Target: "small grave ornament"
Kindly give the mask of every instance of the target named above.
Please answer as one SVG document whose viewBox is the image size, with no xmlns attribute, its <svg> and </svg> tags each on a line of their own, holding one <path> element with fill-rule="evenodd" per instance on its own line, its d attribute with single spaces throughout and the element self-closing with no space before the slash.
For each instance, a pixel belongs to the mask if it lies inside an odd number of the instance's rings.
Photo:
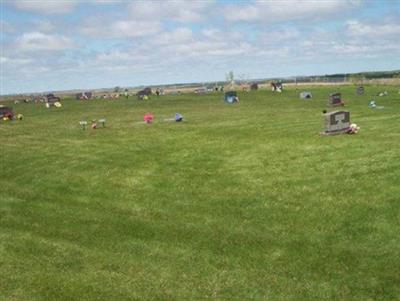
<svg viewBox="0 0 400 301">
<path fill-rule="evenodd" d="M 85 130 L 87 125 L 87 121 L 80 121 L 79 123 L 83 130 Z"/>
<path fill-rule="evenodd" d="M 148 113 L 146 114 L 145 114 L 143 118 L 145 123 L 152 123 L 154 118 L 154 116 L 152 114 Z"/>
<path fill-rule="evenodd" d="M 101 124 L 103 128 L 105 127 L 106 119 L 104 118 L 100 119 L 99 120 L 100 125 Z"/>
<path fill-rule="evenodd" d="M 175 119 L 173 119 L 177 122 L 179 122 L 183 121 L 183 116 L 179 113 L 175 113 Z"/>
<path fill-rule="evenodd" d="M 358 86 L 356 91 L 358 95 L 363 95 L 365 91 L 364 87 L 362 86 Z"/>
<path fill-rule="evenodd" d="M 371 101 L 370 102 L 368 106 L 373 109 L 382 109 L 385 107 L 383 106 L 379 106 L 375 103 L 377 102 L 373 100 Z"/>
<path fill-rule="evenodd" d="M 357 124 L 353 123 L 350 126 L 348 131 L 346 132 L 349 134 L 357 134 L 360 129 L 360 128 Z"/>
</svg>

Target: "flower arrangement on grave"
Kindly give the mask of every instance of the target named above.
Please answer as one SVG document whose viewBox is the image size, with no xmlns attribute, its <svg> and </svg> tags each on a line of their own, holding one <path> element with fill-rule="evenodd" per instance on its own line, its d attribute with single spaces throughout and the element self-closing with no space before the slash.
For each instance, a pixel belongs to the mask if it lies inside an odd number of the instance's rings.
<svg viewBox="0 0 400 301">
<path fill-rule="evenodd" d="M 149 123 L 150 123 L 154 120 L 154 116 L 152 114 L 148 113 L 147 112 L 144 116 L 144 122 Z"/>
<path fill-rule="evenodd" d="M 378 106 L 374 100 L 370 102 L 368 106 L 371 108 L 376 109 L 382 109 L 385 107 L 383 106 Z"/>
<path fill-rule="evenodd" d="M 18 120 L 22 120 L 23 119 L 23 115 L 19 113 L 18 115 L 17 113 L 17 118 Z"/>
<path fill-rule="evenodd" d="M 347 133 L 350 134 L 357 134 L 360 129 L 359 125 L 358 127 L 357 124 L 353 123 L 351 124 L 350 125 L 349 129 Z"/>
<path fill-rule="evenodd" d="M 93 120 L 92 121 L 91 128 L 93 129 L 97 129 L 97 123 L 95 119 Z"/>
</svg>

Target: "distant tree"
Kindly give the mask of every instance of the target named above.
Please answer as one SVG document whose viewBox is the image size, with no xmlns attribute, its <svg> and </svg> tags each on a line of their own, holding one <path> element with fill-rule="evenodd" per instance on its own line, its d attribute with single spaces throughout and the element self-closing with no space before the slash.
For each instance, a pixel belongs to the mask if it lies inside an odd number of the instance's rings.
<svg viewBox="0 0 400 301">
<path fill-rule="evenodd" d="M 227 83 L 228 84 L 232 87 L 234 84 L 234 73 L 233 71 L 229 71 L 226 75 L 226 79 Z"/>
<path fill-rule="evenodd" d="M 114 89 L 114 92 L 117 93 L 120 91 L 120 87 L 118 86 L 117 85 Z"/>
</svg>

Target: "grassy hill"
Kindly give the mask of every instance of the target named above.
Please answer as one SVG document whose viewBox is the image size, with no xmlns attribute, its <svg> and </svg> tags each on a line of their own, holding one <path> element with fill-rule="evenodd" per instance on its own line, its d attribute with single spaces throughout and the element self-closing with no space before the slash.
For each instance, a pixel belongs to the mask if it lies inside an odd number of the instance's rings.
<svg viewBox="0 0 400 301">
<path fill-rule="evenodd" d="M 193 95 L 168 95 L 141 102 L 134 99 L 109 101 L 99 100 L 84 102 L 65 100 L 61 109 L 46 109 L 43 104 L 13 104 L 15 111 L 24 115 L 23 121 L 0 122 L 1 147 L 0 242 L 0 300 L 394 300 L 400 297 L 400 122 L 400 95 L 394 87 L 366 87 L 366 94 L 358 97 L 353 86 L 335 87 L 342 93 L 352 120 L 362 127 L 358 135 L 319 136 L 323 128 L 322 110 L 327 108 L 327 99 L 332 87 L 311 88 L 315 98 L 305 101 L 298 98 L 299 90 L 289 89 L 281 94 L 265 91 L 242 93 L 238 105 L 223 104 L 221 94 Z M 81 130 L 78 121 L 107 118 L 106 129 Z M 155 115 L 155 124 L 147 125 L 139 122 L 147 111 Z M 177 111 L 186 117 L 183 123 L 166 122 Z M 386 108 L 379 110 L 368 109 L 368 102 L 373 99 Z M 388 97 L 374 97 L 378 89 L 387 89 Z"/>
</svg>

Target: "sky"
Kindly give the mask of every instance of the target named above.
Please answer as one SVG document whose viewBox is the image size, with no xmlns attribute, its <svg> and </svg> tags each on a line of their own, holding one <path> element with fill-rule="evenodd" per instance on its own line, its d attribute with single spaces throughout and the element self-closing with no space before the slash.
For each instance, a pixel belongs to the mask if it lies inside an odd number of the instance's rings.
<svg viewBox="0 0 400 301">
<path fill-rule="evenodd" d="M 1 5 L 0 20 L 1 33 L 0 40 L 0 95 L 8 94 L 78 89 L 90 89 L 120 86 L 125 87 L 178 83 L 223 81 L 229 71 L 233 71 L 236 79 L 247 79 L 371 71 L 400 69 L 400 0 L 284 0 L 278 1 L 180 0 L 139 1 L 97 0 L 0 0 Z"/>
</svg>

